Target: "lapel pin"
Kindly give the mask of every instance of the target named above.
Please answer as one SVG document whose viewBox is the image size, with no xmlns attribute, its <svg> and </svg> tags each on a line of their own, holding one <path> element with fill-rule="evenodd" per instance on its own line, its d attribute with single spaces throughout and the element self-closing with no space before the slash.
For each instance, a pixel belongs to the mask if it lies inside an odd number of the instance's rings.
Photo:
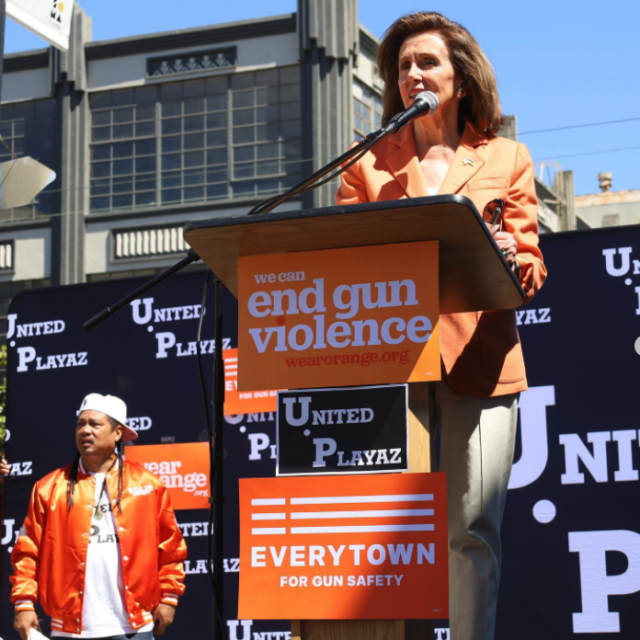
<svg viewBox="0 0 640 640">
<path fill-rule="evenodd" d="M 465 158 L 463 161 L 463 165 L 465 166 L 469 165 L 470 166 L 474 166 L 474 162 L 473 159 L 469 158 Z"/>
</svg>

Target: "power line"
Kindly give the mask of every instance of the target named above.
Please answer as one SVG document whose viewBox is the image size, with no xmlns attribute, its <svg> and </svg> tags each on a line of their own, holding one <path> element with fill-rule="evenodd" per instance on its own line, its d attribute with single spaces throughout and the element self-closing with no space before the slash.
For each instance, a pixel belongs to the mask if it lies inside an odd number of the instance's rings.
<svg viewBox="0 0 640 640">
<path fill-rule="evenodd" d="M 606 121 L 573 125 L 544 129 L 527 131 L 523 132 L 518 132 L 518 136 L 535 134 L 540 133 L 552 132 L 566 130 L 589 127 L 605 125 L 639 121 L 640 117 L 634 117 L 632 118 L 615 120 L 611 121 Z"/>
<path fill-rule="evenodd" d="M 631 150 L 640 149 L 640 145 L 633 146 L 610 149 L 595 150 L 589 151 L 570 154 L 558 155 L 554 155 L 554 156 L 536 159 L 533 161 L 540 162 L 546 160 L 555 160 L 561 158 L 575 157 L 605 153 L 624 151 Z"/>
</svg>

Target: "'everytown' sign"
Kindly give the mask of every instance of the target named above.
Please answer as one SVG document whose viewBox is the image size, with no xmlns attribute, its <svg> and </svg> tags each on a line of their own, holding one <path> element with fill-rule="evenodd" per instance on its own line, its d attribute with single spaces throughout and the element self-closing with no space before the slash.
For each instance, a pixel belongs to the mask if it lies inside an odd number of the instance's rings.
<svg viewBox="0 0 640 640">
<path fill-rule="evenodd" d="M 446 491 L 444 473 L 389 475 L 240 479 L 240 574 L 238 618 L 243 619 L 443 619 L 448 617 L 448 557 Z"/>
<path fill-rule="evenodd" d="M 238 345 L 242 360 L 238 381 L 238 391 L 262 389 L 292 389 L 440 380 L 438 317 L 438 242 L 413 243 L 246 257 L 238 259 L 239 307 L 239 330 Z"/>
<path fill-rule="evenodd" d="M 283 391 L 278 393 L 277 433 L 277 475 L 398 472 L 408 470 L 408 394 L 407 385 L 384 386 L 297 391 Z"/>
</svg>

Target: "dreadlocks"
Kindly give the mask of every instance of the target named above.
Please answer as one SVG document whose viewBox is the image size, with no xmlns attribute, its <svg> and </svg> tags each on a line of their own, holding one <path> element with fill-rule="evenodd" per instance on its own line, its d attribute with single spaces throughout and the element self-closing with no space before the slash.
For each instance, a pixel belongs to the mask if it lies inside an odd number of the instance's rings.
<svg viewBox="0 0 640 640">
<path fill-rule="evenodd" d="M 71 466 L 68 483 L 67 490 L 67 499 L 70 510 L 74 505 L 74 496 L 75 486 L 77 482 L 77 478 L 80 458 L 80 453 L 76 451 L 76 455 L 74 461 Z"/>
<path fill-rule="evenodd" d="M 117 505 L 119 513 L 122 513 L 122 509 L 121 505 L 123 485 L 124 467 L 124 444 L 122 438 L 117 444 L 116 449 L 116 453 L 118 460 L 118 492 Z"/>
</svg>

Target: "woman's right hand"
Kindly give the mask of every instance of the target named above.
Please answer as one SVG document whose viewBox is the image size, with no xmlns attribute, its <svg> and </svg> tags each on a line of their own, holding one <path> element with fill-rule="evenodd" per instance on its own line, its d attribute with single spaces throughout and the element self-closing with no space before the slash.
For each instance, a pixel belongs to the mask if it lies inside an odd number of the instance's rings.
<svg viewBox="0 0 640 640">
<path fill-rule="evenodd" d="M 500 225 L 495 225 L 491 228 L 491 232 L 498 246 L 502 251 L 509 266 L 513 266 L 515 262 L 517 253 L 517 243 L 513 234 L 500 230 Z"/>
</svg>

